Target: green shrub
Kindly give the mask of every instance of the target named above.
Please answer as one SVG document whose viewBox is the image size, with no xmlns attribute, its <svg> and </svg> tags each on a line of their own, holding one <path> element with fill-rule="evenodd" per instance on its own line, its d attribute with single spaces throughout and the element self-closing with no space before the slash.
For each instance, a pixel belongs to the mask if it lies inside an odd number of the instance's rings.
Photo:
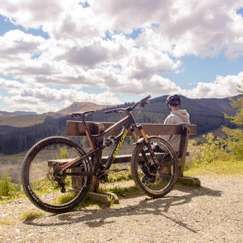
<svg viewBox="0 0 243 243">
<path fill-rule="evenodd" d="M 225 140 L 217 137 L 215 136 L 211 133 L 210 133 L 202 137 L 204 141 L 201 145 L 197 146 L 193 154 L 193 158 L 192 159 L 194 163 L 198 164 L 207 163 L 205 164 L 214 163 L 212 162 L 219 159 L 224 160 L 228 160 L 230 155 L 227 152 L 226 147 L 227 145 Z"/>
<path fill-rule="evenodd" d="M 9 196 L 10 188 L 9 182 L 8 179 L 1 179 L 0 182 L 0 196 Z"/>
<path fill-rule="evenodd" d="M 22 221 L 26 222 L 33 221 L 33 220 L 41 217 L 44 216 L 44 213 L 40 211 L 32 210 L 28 210 L 30 211 L 23 212 L 20 218 L 21 218 Z"/>
<path fill-rule="evenodd" d="M 227 128 L 224 128 L 224 132 L 227 136 L 227 142 L 228 148 L 232 155 L 235 159 L 242 160 L 243 158 L 243 98 L 240 98 L 235 101 L 233 101 L 232 105 L 234 106 L 237 111 L 237 113 L 233 116 L 227 116 L 225 117 L 231 121 L 231 123 L 232 123 L 238 127 L 234 129 Z"/>
<path fill-rule="evenodd" d="M 224 130 L 229 136 L 227 140 L 227 143 L 228 149 L 233 157 L 236 159 L 241 160 L 243 159 L 243 130 L 239 129 L 231 129 L 225 128 Z"/>
<path fill-rule="evenodd" d="M 72 192 L 64 194 L 63 194 L 56 199 L 55 202 L 55 203 L 60 204 L 64 204 L 69 202 L 75 198 L 76 194 Z"/>
<path fill-rule="evenodd" d="M 235 125 L 234 129 L 226 127 L 223 128 L 224 136 L 222 139 L 210 133 L 204 136 L 203 137 L 202 141 L 193 147 L 192 168 L 203 169 L 207 169 L 224 173 L 229 172 L 241 172 L 243 167 L 243 118 L 243 98 L 239 98 L 238 100 L 232 102 L 232 104 L 235 108 L 237 112 L 234 116 L 229 116 L 225 115 L 225 118 L 231 121 L 231 123 Z"/>
<path fill-rule="evenodd" d="M 140 192 L 140 190 L 135 186 L 125 187 L 115 186 L 107 190 L 109 191 L 116 194 L 117 196 L 121 196 L 123 197 L 136 194 Z"/>
<path fill-rule="evenodd" d="M 0 179 L 0 200 L 2 197 L 7 198 L 11 198 L 15 197 L 19 194 L 20 190 L 20 185 L 13 183 L 12 183 L 8 177 L 5 177 Z"/>
<path fill-rule="evenodd" d="M 130 171 L 126 170 L 122 170 L 124 171 L 114 171 L 113 173 L 113 171 L 108 174 L 108 180 L 107 182 L 111 183 L 115 182 L 124 181 L 131 180 L 132 178 Z"/>
<path fill-rule="evenodd" d="M 67 147 L 63 147 L 59 149 L 59 158 L 66 159 L 68 158 L 68 151 Z"/>
</svg>

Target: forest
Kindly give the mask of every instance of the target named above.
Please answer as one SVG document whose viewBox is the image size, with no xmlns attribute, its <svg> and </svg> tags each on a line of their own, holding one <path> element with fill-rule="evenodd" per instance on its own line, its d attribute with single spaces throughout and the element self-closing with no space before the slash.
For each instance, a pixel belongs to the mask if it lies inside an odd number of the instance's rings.
<svg viewBox="0 0 243 243">
<path fill-rule="evenodd" d="M 55 135 L 65 135 L 66 131 L 66 122 L 71 116 L 63 116 L 58 118 L 50 117 L 46 118 L 43 123 L 32 126 L 24 127 L 0 126 L 0 154 L 16 154 L 27 150 L 36 142 L 45 137 Z M 236 112 L 237 107 L 231 103 L 238 99 L 240 96 L 236 97 L 219 99 L 190 99 L 182 96 L 183 107 L 188 110 L 191 116 L 191 123 L 198 125 L 198 136 L 210 132 L 214 132 L 225 126 L 232 128 L 236 127 L 239 124 L 234 124 L 231 119 L 226 119 L 225 115 L 231 116 Z M 169 111 L 165 104 L 166 96 L 163 96 L 152 99 L 151 101 L 147 106 L 134 112 L 135 118 L 139 123 L 162 123 Z M 105 121 L 117 121 L 124 115 L 120 114 L 105 114 L 105 108 L 92 114 L 87 119 L 91 121 L 96 121 L 100 122 Z M 126 103 L 119 106 L 125 107 L 130 104 Z"/>
</svg>

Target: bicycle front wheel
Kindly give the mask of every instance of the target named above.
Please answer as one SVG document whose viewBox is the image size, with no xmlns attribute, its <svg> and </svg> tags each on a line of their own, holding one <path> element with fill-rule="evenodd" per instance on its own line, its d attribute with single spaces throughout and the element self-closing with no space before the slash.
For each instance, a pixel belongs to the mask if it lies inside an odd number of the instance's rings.
<svg viewBox="0 0 243 243">
<path fill-rule="evenodd" d="M 131 169 L 132 175 L 137 186 L 139 187 L 148 195 L 155 198 L 164 196 L 171 191 L 176 181 L 177 177 L 178 165 L 178 161 L 177 156 L 170 144 L 166 141 L 160 137 L 153 136 L 148 138 L 148 142 L 143 141 L 143 142 L 137 144 L 136 148 L 134 150 L 132 157 Z"/>
<path fill-rule="evenodd" d="M 91 185 L 92 176 L 90 162 L 88 158 L 80 160 L 76 166 L 66 170 L 62 173 L 60 173 L 60 168 L 70 161 L 78 159 L 85 155 L 85 152 L 76 144 L 69 139 L 64 137 L 50 137 L 42 140 L 33 146 L 27 154 L 23 162 L 22 171 L 22 178 L 23 188 L 27 196 L 35 205 L 43 210 L 54 213 L 61 213 L 69 211 L 79 204 L 85 197 Z"/>
</svg>

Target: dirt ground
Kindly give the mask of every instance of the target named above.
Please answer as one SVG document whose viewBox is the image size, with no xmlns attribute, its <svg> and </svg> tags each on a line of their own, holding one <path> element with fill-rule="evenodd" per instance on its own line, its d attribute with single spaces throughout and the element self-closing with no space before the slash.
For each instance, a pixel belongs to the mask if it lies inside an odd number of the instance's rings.
<svg viewBox="0 0 243 243">
<path fill-rule="evenodd" d="M 181 187 L 174 190 L 167 196 L 161 199 L 151 200 L 146 196 L 139 196 L 131 198 L 121 199 L 120 204 L 111 208 L 101 209 L 86 209 L 59 215 L 46 214 L 42 217 L 26 224 L 20 221 L 20 215 L 25 211 L 35 207 L 28 201 L 24 199 L 15 201 L 4 205 L 0 205 L 0 242 L 134 242 L 234 242 L 243 242 L 243 176 L 238 175 L 236 176 L 203 176 L 199 177 L 202 183 L 202 188 L 193 188 Z"/>
</svg>

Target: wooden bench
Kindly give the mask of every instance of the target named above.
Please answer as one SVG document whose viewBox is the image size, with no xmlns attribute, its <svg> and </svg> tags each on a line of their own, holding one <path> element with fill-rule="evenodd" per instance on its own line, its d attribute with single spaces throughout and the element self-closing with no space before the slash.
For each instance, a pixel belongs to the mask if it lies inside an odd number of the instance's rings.
<svg viewBox="0 0 243 243">
<path fill-rule="evenodd" d="M 144 123 L 143 126 L 147 134 L 152 135 L 157 135 L 161 136 L 168 135 L 180 135 L 181 137 L 178 155 L 179 163 L 179 179 L 182 183 L 185 182 L 184 184 L 191 184 L 195 185 L 200 186 L 200 181 L 196 178 L 190 178 L 183 175 L 185 165 L 186 157 L 188 154 L 187 150 L 189 138 L 197 134 L 197 125 L 172 125 L 154 124 Z M 67 136 L 85 136 L 85 131 L 82 122 L 76 121 L 67 121 Z M 100 133 L 115 123 L 109 122 L 86 122 L 90 130 L 92 135 L 96 135 Z M 115 157 L 114 163 L 125 163 L 130 162 L 131 158 L 131 154 L 124 154 Z M 96 155 L 104 161 L 109 157 L 106 156 L 102 156 L 102 153 Z M 102 142 L 103 142 L 103 138 L 100 138 L 100 140 L 95 142 L 97 145 Z M 115 135 L 120 131 L 115 131 L 109 135 Z"/>
</svg>

